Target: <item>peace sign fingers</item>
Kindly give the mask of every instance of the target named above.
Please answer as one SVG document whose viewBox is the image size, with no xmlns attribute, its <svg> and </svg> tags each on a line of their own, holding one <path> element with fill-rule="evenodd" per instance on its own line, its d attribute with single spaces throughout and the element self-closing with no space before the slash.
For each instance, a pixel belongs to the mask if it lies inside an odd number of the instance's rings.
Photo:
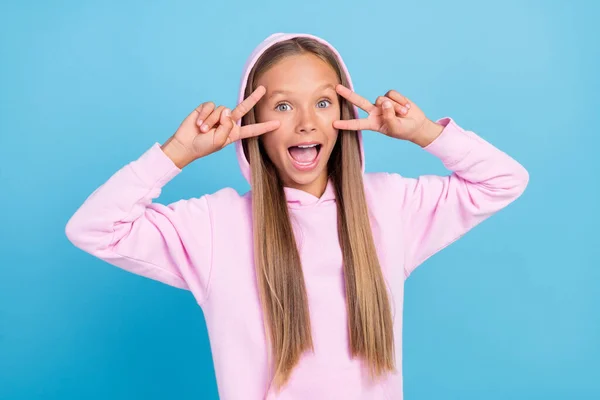
<svg viewBox="0 0 600 400">
<path fill-rule="evenodd" d="M 369 114 L 378 108 L 376 106 L 363 97 L 354 92 L 348 88 L 340 84 L 336 85 L 336 92 L 351 103 L 360 108 Z"/>
<path fill-rule="evenodd" d="M 275 120 L 269 121 L 242 126 L 240 127 L 235 125 L 230 136 L 231 142 L 235 141 L 261 135 L 279 128 L 280 124 L 280 121 Z M 234 122 L 234 123 L 238 121 L 254 107 L 265 94 L 266 90 L 264 86 L 259 86 L 254 92 L 243 101 L 232 111 L 231 118 Z"/>
<path fill-rule="evenodd" d="M 336 85 L 336 92 L 342 97 L 369 114 L 367 118 L 360 119 L 340 120 L 334 121 L 333 125 L 335 129 L 352 130 L 377 130 L 380 124 L 381 109 L 363 97 L 354 92 L 348 88 L 340 84 Z"/>
<path fill-rule="evenodd" d="M 372 121 L 368 119 L 352 119 L 350 120 L 338 120 L 333 122 L 333 126 L 335 129 L 348 130 L 352 130 L 356 131 L 361 130 L 374 130 L 374 125 Z"/>
<path fill-rule="evenodd" d="M 255 91 L 238 105 L 232 112 L 231 117 L 234 122 L 238 121 L 253 108 L 264 95 L 266 92 L 265 86 L 259 86 Z"/>
</svg>

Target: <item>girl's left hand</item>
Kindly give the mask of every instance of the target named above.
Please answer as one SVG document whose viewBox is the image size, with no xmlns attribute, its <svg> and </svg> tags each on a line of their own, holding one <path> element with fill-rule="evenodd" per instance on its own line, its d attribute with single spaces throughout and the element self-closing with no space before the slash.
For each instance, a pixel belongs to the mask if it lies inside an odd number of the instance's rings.
<svg viewBox="0 0 600 400">
<path fill-rule="evenodd" d="M 394 138 L 411 141 L 424 147 L 433 141 L 443 131 L 443 126 L 439 125 L 428 119 L 422 111 L 413 103 L 399 93 L 393 90 L 388 91 L 385 96 L 379 96 L 374 104 L 342 85 L 337 85 L 336 90 L 338 94 L 350 102 L 368 113 L 368 118 L 335 121 L 333 125 L 335 129 L 354 130 L 370 130 L 379 132 Z"/>
</svg>

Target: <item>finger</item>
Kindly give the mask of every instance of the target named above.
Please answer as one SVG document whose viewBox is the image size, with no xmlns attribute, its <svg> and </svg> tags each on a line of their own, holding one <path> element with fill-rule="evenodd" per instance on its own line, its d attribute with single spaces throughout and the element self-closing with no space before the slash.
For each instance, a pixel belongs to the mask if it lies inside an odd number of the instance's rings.
<svg viewBox="0 0 600 400">
<path fill-rule="evenodd" d="M 348 88 L 340 84 L 336 85 L 336 92 L 341 96 L 346 99 L 351 103 L 355 105 L 368 113 L 372 111 L 376 106 L 369 102 L 368 100 L 354 92 Z"/>
<path fill-rule="evenodd" d="M 375 104 L 379 107 L 381 107 L 384 101 L 389 100 L 387 101 L 391 101 L 395 112 L 399 115 L 406 115 L 408 111 L 408 109 L 402 105 L 392 100 L 388 97 L 383 96 L 379 96 L 376 100 Z"/>
<path fill-rule="evenodd" d="M 279 128 L 281 123 L 278 120 L 268 121 L 268 122 L 246 125 L 240 128 L 239 138 L 234 139 L 236 140 L 239 139 L 243 139 L 247 138 L 261 135 Z"/>
<path fill-rule="evenodd" d="M 213 102 L 208 102 L 204 103 L 195 110 L 198 112 L 197 120 L 196 125 L 201 126 L 206 119 L 212 112 L 214 110 L 215 106 Z"/>
<path fill-rule="evenodd" d="M 219 106 L 210 114 L 201 127 L 201 131 L 204 132 L 208 132 L 219 120 L 221 116 L 221 114 L 225 107 L 223 106 Z"/>
<path fill-rule="evenodd" d="M 236 107 L 232 112 L 231 116 L 232 120 L 236 122 L 242 118 L 246 113 L 252 109 L 264 95 L 267 92 L 263 85 L 258 87 L 258 88 Z"/>
<path fill-rule="evenodd" d="M 228 108 L 224 108 L 220 115 L 219 125 L 214 134 L 213 140 L 213 144 L 219 146 L 224 146 L 231 142 L 227 141 L 234 124 L 231 118 L 230 119 L 231 112 Z"/>
<path fill-rule="evenodd" d="M 386 94 L 386 96 L 405 107 L 410 108 L 410 103 L 408 99 L 404 96 L 394 90 L 389 90 Z"/>
<path fill-rule="evenodd" d="M 392 102 L 392 101 L 388 100 L 384 100 L 382 104 L 383 113 L 382 116 L 384 123 L 389 127 L 391 131 L 397 131 L 400 121 L 396 115 Z"/>
<path fill-rule="evenodd" d="M 338 120 L 333 122 L 334 129 L 351 130 L 372 130 L 373 128 L 369 120 L 367 119 L 353 119 L 349 120 Z"/>
</svg>

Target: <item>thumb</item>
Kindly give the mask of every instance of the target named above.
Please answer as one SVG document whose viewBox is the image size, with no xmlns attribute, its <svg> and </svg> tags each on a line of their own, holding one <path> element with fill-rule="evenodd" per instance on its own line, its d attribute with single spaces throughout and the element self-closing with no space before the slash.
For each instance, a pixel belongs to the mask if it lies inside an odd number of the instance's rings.
<svg viewBox="0 0 600 400">
<path fill-rule="evenodd" d="M 395 111 L 392 102 L 388 100 L 385 100 L 382 105 L 383 112 L 382 114 L 385 125 L 388 127 L 388 133 L 398 131 L 401 123 L 399 118 L 396 117 Z"/>
</svg>

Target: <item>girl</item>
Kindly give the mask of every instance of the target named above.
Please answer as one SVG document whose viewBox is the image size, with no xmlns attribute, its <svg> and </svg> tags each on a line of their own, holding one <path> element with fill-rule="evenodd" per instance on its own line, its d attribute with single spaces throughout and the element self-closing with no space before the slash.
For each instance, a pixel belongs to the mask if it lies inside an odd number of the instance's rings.
<svg viewBox="0 0 600 400">
<path fill-rule="evenodd" d="M 65 227 L 72 244 L 120 268 L 192 292 L 203 311 L 209 334 L 220 399 L 402 399 L 402 318 L 404 281 L 419 264 L 522 195 L 528 181 L 528 173 L 519 163 L 472 132 L 462 129 L 450 117 L 431 122 L 413 102 L 392 89 L 372 103 L 355 93 L 347 69 L 338 52 L 322 38 L 304 34 L 272 34 L 251 53 L 244 71 L 237 106 L 234 110 L 204 102 L 187 117 L 173 136 L 163 144 L 154 143 L 141 157 L 121 169 L 89 196 Z M 154 202 L 163 187 L 189 163 L 223 148 L 234 142 L 242 172 L 253 190 L 241 196 L 231 188 L 167 205 Z M 453 174 L 412 179 L 389 173 L 365 173 L 361 130 L 376 131 L 397 139 L 412 141 L 440 160 Z M 358 107 L 368 113 L 368 118 L 358 119 Z"/>
</svg>

